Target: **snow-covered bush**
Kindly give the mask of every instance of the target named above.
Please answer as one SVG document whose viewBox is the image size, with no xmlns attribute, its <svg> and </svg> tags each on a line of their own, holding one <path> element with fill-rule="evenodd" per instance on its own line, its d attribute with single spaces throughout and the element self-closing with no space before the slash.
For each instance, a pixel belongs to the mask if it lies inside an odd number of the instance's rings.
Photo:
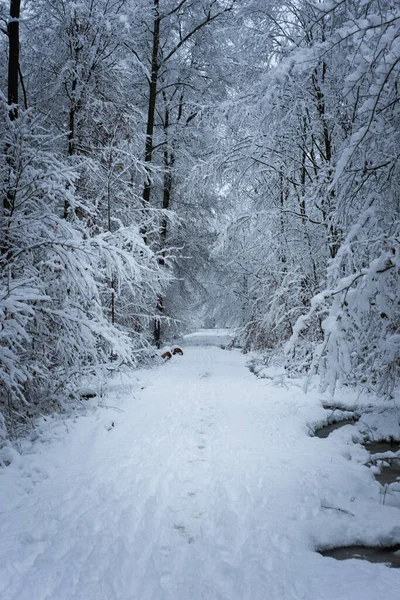
<svg viewBox="0 0 400 600">
<path fill-rule="evenodd" d="M 13 121 L 8 118 L 8 108 L 4 101 L 1 106 L 0 137 L 4 142 L 0 156 L 0 179 L 4 198 L 1 217 L 0 342 L 0 387 L 5 406 L 2 412 L 7 422 L 23 417 L 28 406 L 39 402 L 43 407 L 49 400 L 65 398 L 65 387 L 73 383 L 73 378 L 116 359 L 120 362 L 135 363 L 135 354 L 147 344 L 145 329 L 128 330 L 114 323 L 104 302 L 104 297 L 110 297 L 110 280 L 113 286 L 112 293 L 118 303 L 125 305 L 127 311 L 140 312 L 142 320 L 154 310 L 148 307 L 162 288 L 162 281 L 167 279 L 168 272 L 159 268 L 157 258 L 140 236 L 140 223 L 117 227 L 111 232 L 98 227 L 95 234 L 89 224 L 96 220 L 96 207 L 80 199 L 76 191 L 76 183 L 80 175 L 76 168 L 72 168 L 54 150 L 54 136 L 48 133 L 41 118 L 28 111 L 20 111 L 19 118 Z M 68 218 L 64 218 L 66 202 L 68 206 Z"/>
<path fill-rule="evenodd" d="M 326 289 L 311 299 L 311 309 L 298 322 L 292 344 L 306 324 L 313 326 L 316 320 L 322 321 L 323 341 L 316 346 L 311 372 L 320 371 L 324 386 L 334 391 L 336 382 L 361 383 L 383 395 L 390 395 L 400 375 L 400 304 L 399 254 L 400 250 L 399 158 L 400 154 L 400 108 L 397 88 L 400 75 L 400 32 L 394 6 L 390 3 L 379 5 L 372 3 L 356 5 L 349 21 L 344 20 L 333 33 L 329 43 L 343 53 L 346 67 L 343 94 L 343 105 L 347 104 L 346 137 L 338 147 L 333 165 L 331 191 L 335 199 L 335 208 L 330 217 L 331 226 L 342 233 L 337 252 L 327 264 Z"/>
<path fill-rule="evenodd" d="M 334 390 L 337 381 L 372 386 L 380 393 L 390 393 L 399 374 L 399 312 L 398 297 L 400 120 L 398 86 L 400 74 L 399 20 L 394 3 L 339 1 L 324 4 L 305 1 L 270 3 L 266 12 L 256 11 L 256 3 L 249 6 L 241 40 L 247 54 L 241 56 L 243 69 L 237 85 L 235 99 L 217 112 L 216 129 L 220 134 L 219 170 L 225 175 L 221 188 L 229 200 L 230 221 L 224 229 L 220 257 L 224 264 L 225 297 L 235 308 L 220 316 L 218 324 L 231 317 L 241 329 L 244 348 L 280 350 L 287 343 L 289 367 L 322 374 L 323 386 Z M 257 37 L 248 34 L 257 30 Z"/>
</svg>

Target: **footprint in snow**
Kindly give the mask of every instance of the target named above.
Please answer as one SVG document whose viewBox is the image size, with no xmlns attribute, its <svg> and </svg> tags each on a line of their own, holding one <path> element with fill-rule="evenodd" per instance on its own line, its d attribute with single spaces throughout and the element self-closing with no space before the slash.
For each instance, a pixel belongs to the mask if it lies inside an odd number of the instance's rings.
<svg viewBox="0 0 400 600">
<path fill-rule="evenodd" d="M 190 544 L 194 543 L 195 540 L 194 536 L 189 535 L 187 531 L 185 526 L 180 524 L 174 524 L 174 529 L 178 531 L 185 539 L 186 537 L 187 542 Z"/>
<path fill-rule="evenodd" d="M 200 379 L 204 379 L 210 376 L 210 372 L 206 371 L 206 372 L 201 373 L 199 377 Z"/>
<path fill-rule="evenodd" d="M 171 551 L 171 547 L 167 546 L 161 546 L 160 549 L 161 554 L 165 557 L 168 557 L 170 555 Z"/>
</svg>

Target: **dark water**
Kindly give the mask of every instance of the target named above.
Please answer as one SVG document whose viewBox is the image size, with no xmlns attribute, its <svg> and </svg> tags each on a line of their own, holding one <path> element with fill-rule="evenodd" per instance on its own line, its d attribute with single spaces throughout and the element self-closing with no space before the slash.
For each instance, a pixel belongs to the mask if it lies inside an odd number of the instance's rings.
<svg viewBox="0 0 400 600">
<path fill-rule="evenodd" d="M 390 462 L 391 464 L 382 468 L 381 473 L 375 475 L 375 479 L 382 485 L 390 484 L 400 480 L 400 459 L 395 460 Z"/>
<path fill-rule="evenodd" d="M 388 465 L 381 467 L 381 473 L 375 475 L 376 480 L 383 485 L 390 484 L 400 480 L 400 458 L 385 458 L 383 459 Z M 364 447 L 372 454 L 372 463 L 374 464 L 381 459 L 374 459 L 373 456 L 375 454 L 389 452 L 398 452 L 400 449 L 400 442 L 396 441 L 376 441 L 364 443 Z"/>
<path fill-rule="evenodd" d="M 351 419 L 347 419 L 330 424 L 318 429 L 314 431 L 315 436 L 321 438 L 327 438 L 331 432 L 342 427 L 346 425 L 354 425 L 359 418 L 355 417 Z"/>
<path fill-rule="evenodd" d="M 358 546 L 358 545 L 335 548 L 334 549 L 319 551 L 324 556 L 334 558 L 338 560 L 357 559 L 366 560 L 373 563 L 383 563 L 394 568 L 400 568 L 400 544 L 390 547 L 376 547 Z M 400 589 L 399 591 L 399 598 L 400 596 Z"/>
<path fill-rule="evenodd" d="M 323 403 L 323 407 L 324 409 L 329 410 L 333 412 L 338 411 L 357 412 L 357 407 L 355 406 L 344 405 L 336 404 L 329 404 Z"/>
<path fill-rule="evenodd" d="M 400 441 L 374 441 L 372 442 L 366 442 L 364 445 L 367 450 L 372 454 L 388 452 L 396 452 L 400 450 Z"/>
</svg>

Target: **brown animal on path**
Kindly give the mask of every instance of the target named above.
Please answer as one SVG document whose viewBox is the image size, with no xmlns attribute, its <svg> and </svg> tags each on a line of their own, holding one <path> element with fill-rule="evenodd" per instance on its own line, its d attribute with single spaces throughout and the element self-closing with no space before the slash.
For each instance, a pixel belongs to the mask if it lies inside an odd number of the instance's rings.
<svg viewBox="0 0 400 600">
<path fill-rule="evenodd" d="M 172 353 L 174 355 L 183 355 L 183 353 L 182 349 L 176 346 L 174 348 L 173 346 Z"/>
<path fill-rule="evenodd" d="M 167 360 L 171 359 L 172 357 L 172 356 L 171 352 L 167 351 L 165 351 L 161 356 L 162 359 Z"/>
</svg>

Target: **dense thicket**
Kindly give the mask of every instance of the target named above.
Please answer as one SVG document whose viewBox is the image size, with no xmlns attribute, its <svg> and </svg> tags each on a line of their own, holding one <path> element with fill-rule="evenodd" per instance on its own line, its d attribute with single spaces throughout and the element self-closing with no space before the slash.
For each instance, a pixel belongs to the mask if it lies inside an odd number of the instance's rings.
<svg viewBox="0 0 400 600">
<path fill-rule="evenodd" d="M 391 393 L 399 372 L 400 309 L 399 268 L 399 79 L 400 61 L 399 10 L 394 0 L 335 0 L 331 2 L 235 0 L 40 0 L 0 3 L 1 138 L 0 159 L 1 218 L 0 223 L 0 380 L 2 436 L 7 425 L 66 397 L 82 374 L 111 364 L 135 363 L 152 342 L 159 346 L 170 333 L 190 323 L 237 326 L 244 348 L 276 352 L 285 349 L 289 366 L 321 374 L 324 385 L 333 390 L 337 382 L 364 383 L 382 393 Z"/>
<path fill-rule="evenodd" d="M 382 393 L 390 393 L 399 372 L 400 279 L 399 244 L 400 123 L 399 92 L 400 57 L 399 10 L 395 2 L 336 0 L 327 4 L 304 1 L 271 4 L 262 10 L 250 12 L 244 22 L 243 43 L 253 65 L 249 79 L 242 78 L 242 97 L 228 116 L 231 134 L 229 152 L 222 150 L 220 156 L 235 203 L 240 209 L 226 228 L 224 249 L 230 268 L 226 282 L 232 293 L 227 297 L 236 310 L 236 321 L 242 325 L 242 338 L 246 348 L 282 348 L 286 342 L 289 364 L 322 374 L 324 383 L 333 391 L 337 382 L 364 383 Z"/>
</svg>

